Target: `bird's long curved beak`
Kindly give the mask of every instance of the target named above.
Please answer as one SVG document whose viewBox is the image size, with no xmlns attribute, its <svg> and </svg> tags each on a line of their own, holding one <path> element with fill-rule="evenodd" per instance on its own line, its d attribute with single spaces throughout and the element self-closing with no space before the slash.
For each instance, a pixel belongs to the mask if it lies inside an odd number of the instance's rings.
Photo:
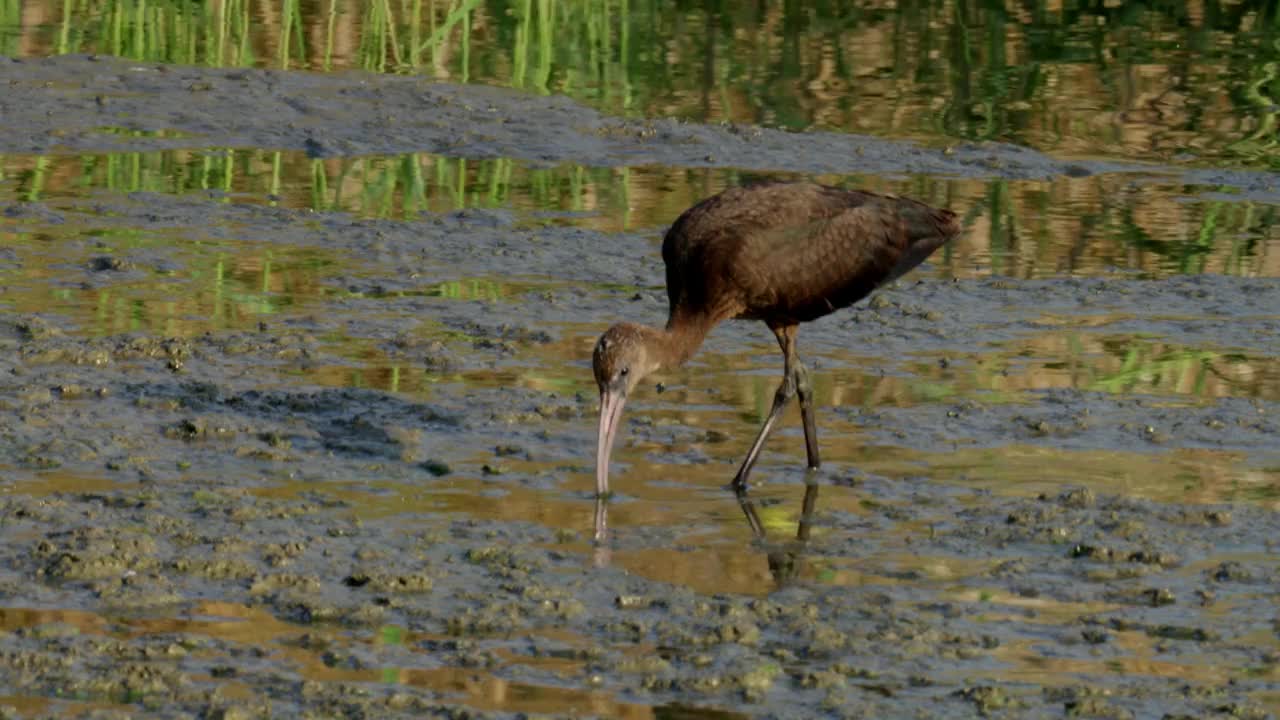
<svg viewBox="0 0 1280 720">
<path fill-rule="evenodd" d="M 611 449 L 617 432 L 623 407 L 626 400 L 625 391 L 607 389 L 601 392 L 597 458 L 596 488 L 598 498 L 608 495 L 608 474 Z"/>
</svg>

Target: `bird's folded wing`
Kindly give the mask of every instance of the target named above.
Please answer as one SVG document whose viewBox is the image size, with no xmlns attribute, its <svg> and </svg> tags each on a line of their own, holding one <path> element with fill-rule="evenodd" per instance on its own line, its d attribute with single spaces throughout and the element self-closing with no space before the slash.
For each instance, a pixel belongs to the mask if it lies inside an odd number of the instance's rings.
<svg viewBox="0 0 1280 720">
<path fill-rule="evenodd" d="M 777 308 L 798 321 L 812 319 L 853 303 L 896 274 L 900 261 L 916 254 L 910 252 L 912 241 L 909 224 L 894 202 L 869 202 L 824 219 L 761 229 L 744 239 L 735 260 L 733 275 L 748 307 Z"/>
</svg>

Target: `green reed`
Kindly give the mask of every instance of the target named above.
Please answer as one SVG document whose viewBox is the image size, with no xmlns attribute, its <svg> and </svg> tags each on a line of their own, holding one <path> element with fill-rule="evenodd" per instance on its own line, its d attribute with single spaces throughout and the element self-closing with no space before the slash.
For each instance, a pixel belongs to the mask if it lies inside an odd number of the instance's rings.
<svg viewBox="0 0 1280 720">
<path fill-rule="evenodd" d="M 1070 103 L 1053 94 L 1065 74 L 1093 67 L 1102 98 L 1081 98 L 1118 109 L 1134 99 L 1130 68 L 1165 65 L 1183 81 L 1174 90 L 1191 110 L 1168 128 L 1194 138 L 1187 145 L 1206 158 L 1280 167 L 1276 135 L 1280 78 L 1280 8 L 1274 1 L 1126 3 L 1115 5 L 1037 0 L 1015 6 L 991 0 L 902 0 L 893 8 L 827 1 L 689 4 L 670 0 L 331 0 L 309 3 L 290 0 L 265 6 L 245 0 L 198 3 L 175 0 L 0 0 L 0 52 L 13 53 L 25 44 L 34 53 L 102 52 L 161 62 L 324 69 L 358 67 L 381 72 L 423 73 L 572 95 L 613 113 L 686 116 L 706 121 L 737 119 L 796 128 L 833 124 L 844 129 L 979 140 L 1000 139 L 1048 147 L 1085 137 L 1101 150 L 1126 140 L 1111 124 L 1073 125 Z M 23 8 L 42 4 L 51 26 L 22 26 Z M 821 75 L 839 82 L 828 90 L 810 90 Z M 1130 150 L 1140 154 L 1173 152 L 1164 148 Z M 877 122 L 867 128 L 858 123 L 870 113 Z M 880 55 L 858 54 L 868 42 Z M 893 81 L 888 96 L 877 79 Z M 1219 110 L 1223 96 L 1230 99 L 1231 110 Z"/>
<path fill-rule="evenodd" d="M 289 69 L 291 65 L 291 48 L 296 46 L 296 52 L 302 61 L 300 65 L 305 66 L 306 49 L 302 32 L 302 22 L 298 0 L 284 0 L 280 5 L 281 15 L 278 44 L 278 64 L 281 69 Z"/>
<path fill-rule="evenodd" d="M 23 0 L 0 0 L 0 55 L 13 56 L 18 54 L 21 42 L 22 35 L 17 29 L 21 27 L 22 17 Z M 70 0 L 63 0 L 64 4 L 63 13 L 68 13 Z"/>
</svg>

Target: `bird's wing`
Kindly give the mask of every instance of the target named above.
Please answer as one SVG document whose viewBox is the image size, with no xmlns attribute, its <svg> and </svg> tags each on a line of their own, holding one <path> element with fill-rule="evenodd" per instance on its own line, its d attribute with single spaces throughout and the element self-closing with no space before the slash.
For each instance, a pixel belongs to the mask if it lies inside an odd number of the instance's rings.
<svg viewBox="0 0 1280 720">
<path fill-rule="evenodd" d="M 923 204 L 897 198 L 870 196 L 854 207 L 850 207 L 828 217 L 786 222 L 756 229 L 741 238 L 731 266 L 724 269 L 742 294 L 747 315 L 809 320 L 858 301 L 880 285 L 908 271 L 955 234 L 953 215 L 947 211 L 937 210 Z"/>
<path fill-rule="evenodd" d="M 953 214 L 916 201 L 857 190 L 846 190 L 809 183 L 767 183 L 726 190 L 689 208 L 676 220 L 664 238 L 663 251 L 672 312 L 701 314 L 715 321 L 734 316 L 808 320 L 857 301 L 877 286 L 908 271 L 960 230 Z"/>
<path fill-rule="evenodd" d="M 731 188 L 696 203 L 679 216 L 665 235 L 662 249 L 670 304 L 673 313 L 686 312 L 708 316 L 716 321 L 737 315 L 745 309 L 744 288 L 758 295 L 759 285 L 768 282 L 769 277 L 759 277 L 753 259 L 777 252 L 784 254 L 812 233 L 812 228 L 849 208 L 879 196 L 859 191 L 846 191 L 810 183 L 762 183 Z"/>
</svg>

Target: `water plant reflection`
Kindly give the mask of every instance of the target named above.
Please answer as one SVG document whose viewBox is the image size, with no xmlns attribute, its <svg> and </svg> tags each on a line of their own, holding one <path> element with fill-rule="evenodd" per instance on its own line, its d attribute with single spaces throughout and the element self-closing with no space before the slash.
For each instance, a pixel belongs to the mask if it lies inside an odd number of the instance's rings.
<svg viewBox="0 0 1280 720">
<path fill-rule="evenodd" d="M 820 127 L 940 140 L 1005 140 L 1068 154 L 1116 154 L 1147 158 L 1190 157 L 1276 166 L 1280 155 L 1274 136 L 1280 53 L 1276 4 L 1266 2 L 1068 3 L 1039 0 L 1023 3 L 932 0 L 797 3 L 783 2 L 686 4 L 668 0 L 293 0 L 263 4 L 241 0 L 195 5 L 177 0 L 89 0 L 73 3 L 43 1 L 0 4 L 0 54 L 29 56 L 92 52 L 171 63 L 323 70 L 358 68 L 567 94 L 619 114 L 757 123 L 798 129 Z"/>
<path fill-rule="evenodd" d="M 298 152 L 253 150 L 175 151 L 69 156 L 0 156 L 0 198 L 32 202 L 79 197 L 91 190 L 211 195 L 223 203 L 259 203 L 326 212 L 341 211 L 367 217 L 419 220 L 424 212 L 440 214 L 471 208 L 514 210 L 521 227 L 566 223 L 603 231 L 650 229 L 655 243 L 664 225 L 690 204 L 725 187 L 768 177 L 786 179 L 795 175 L 747 173 L 731 169 L 654 167 L 593 168 L 570 164 L 539 168 L 508 159 L 472 160 L 422 153 L 401 156 L 315 159 Z M 1155 275 L 1203 273 L 1280 277 L 1280 226 L 1276 205 L 1199 196 L 1213 189 L 1151 182 L 1136 184 L 1124 174 L 1042 180 L 899 178 L 871 176 L 818 176 L 819 181 L 907 195 L 940 205 L 966 208 L 967 233 L 931 260 L 954 276 L 997 274 L 1026 278 L 1105 272 L 1121 267 Z"/>
</svg>

